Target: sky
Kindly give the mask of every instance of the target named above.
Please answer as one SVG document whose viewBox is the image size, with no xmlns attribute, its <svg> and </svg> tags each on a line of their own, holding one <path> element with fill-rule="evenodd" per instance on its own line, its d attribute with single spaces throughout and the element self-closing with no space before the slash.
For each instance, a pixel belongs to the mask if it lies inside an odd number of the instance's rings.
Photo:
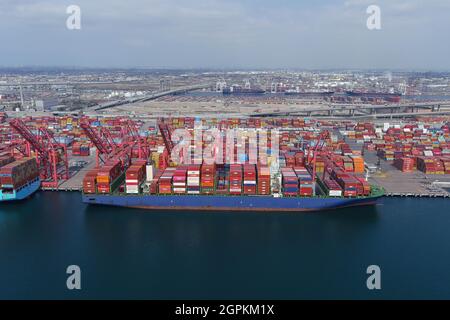
<svg viewBox="0 0 450 320">
<path fill-rule="evenodd" d="M 450 0 L 241 0 L 18 0 L 0 0 L 0 67 L 32 66 L 99 67 L 116 68 L 133 67 L 208 68 L 288 68 L 311 69 L 372 69 L 449 71 L 450 67 Z M 69 5 L 78 5 L 81 10 L 81 30 L 70 30 L 65 26 L 69 15 L 66 11 Z M 378 5 L 381 11 L 381 30 L 368 30 L 366 22 L 370 15 L 365 11 L 369 5 Z"/>
</svg>

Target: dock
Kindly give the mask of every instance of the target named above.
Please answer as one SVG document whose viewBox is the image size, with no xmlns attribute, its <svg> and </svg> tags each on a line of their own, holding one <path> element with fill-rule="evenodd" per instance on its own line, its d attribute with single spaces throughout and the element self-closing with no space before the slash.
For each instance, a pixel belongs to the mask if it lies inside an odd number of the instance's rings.
<svg viewBox="0 0 450 320">
<path fill-rule="evenodd" d="M 450 198 L 450 175 L 429 175 L 417 170 L 413 172 L 403 172 L 394 167 L 393 163 L 383 160 L 378 158 L 374 152 L 368 152 L 366 151 L 364 155 L 366 162 L 371 163 L 380 163 L 380 171 L 370 175 L 369 180 L 370 183 L 383 187 L 386 191 L 386 197 L 404 197 L 427 198 Z"/>
<path fill-rule="evenodd" d="M 83 181 L 84 177 L 89 170 L 93 169 L 96 165 L 96 155 L 92 155 L 88 157 L 69 157 L 69 163 L 70 164 L 69 171 L 71 175 L 70 180 L 63 181 L 59 184 L 58 188 L 41 188 L 41 190 L 48 191 L 56 191 L 73 192 L 77 192 L 82 191 Z M 79 163 L 86 162 L 83 166 L 76 165 L 77 161 Z"/>
</svg>

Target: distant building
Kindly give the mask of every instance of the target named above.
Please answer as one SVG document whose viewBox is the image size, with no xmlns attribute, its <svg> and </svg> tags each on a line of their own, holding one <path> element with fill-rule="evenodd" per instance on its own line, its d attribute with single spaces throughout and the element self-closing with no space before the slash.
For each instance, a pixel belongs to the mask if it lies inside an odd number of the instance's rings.
<svg viewBox="0 0 450 320">
<path fill-rule="evenodd" d="M 58 99 L 56 98 L 44 98 L 46 99 L 36 100 L 34 101 L 35 107 L 37 111 L 44 111 L 51 110 L 55 107 L 59 105 Z"/>
</svg>

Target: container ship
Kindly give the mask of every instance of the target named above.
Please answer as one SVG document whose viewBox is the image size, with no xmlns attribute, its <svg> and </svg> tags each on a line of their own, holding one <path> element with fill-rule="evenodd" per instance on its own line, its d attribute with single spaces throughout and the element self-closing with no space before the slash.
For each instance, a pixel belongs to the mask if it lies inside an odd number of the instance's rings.
<svg viewBox="0 0 450 320">
<path fill-rule="evenodd" d="M 391 93 L 373 92 L 353 91 L 346 91 L 346 95 L 353 97 L 357 97 L 369 99 L 374 99 L 379 98 L 389 102 L 398 103 L 401 101 L 402 94 L 398 93 Z"/>
<path fill-rule="evenodd" d="M 225 95 L 262 95 L 266 93 L 266 90 L 262 89 L 254 88 L 244 88 L 236 86 L 235 86 L 228 88 L 224 88 L 222 92 L 224 96 Z"/>
<path fill-rule="evenodd" d="M 295 212 L 324 210 L 355 206 L 372 205 L 385 194 L 383 189 L 370 185 L 363 177 L 365 168 L 363 156 L 354 153 L 345 142 L 335 141 L 328 130 L 321 130 L 313 133 L 302 129 L 311 126 L 304 118 L 279 120 L 249 119 L 242 123 L 242 119 L 225 119 L 218 123 L 210 123 L 210 120 L 202 120 L 206 128 L 221 128 L 222 139 L 214 148 L 214 161 L 206 161 L 194 151 L 199 148 L 205 151 L 208 144 L 203 140 L 202 147 L 196 147 L 193 138 L 181 161 L 172 158 L 171 132 L 178 128 L 193 130 L 194 124 L 192 119 L 177 119 L 159 119 L 158 152 L 153 152 L 146 159 L 136 158 L 125 164 L 121 159 L 114 157 L 107 159 L 103 165 L 88 172 L 83 181 L 82 199 L 84 203 L 158 210 L 177 210 Z M 276 128 L 283 130 L 278 134 L 257 134 L 258 143 L 250 143 L 249 139 L 230 138 L 226 129 L 237 127 L 243 132 L 252 133 L 259 132 L 251 128 Z M 274 139 L 279 140 L 279 153 L 272 150 Z M 267 138 L 267 147 L 261 146 L 260 141 Z M 298 129 L 292 130 L 284 130 L 292 126 Z"/>
<path fill-rule="evenodd" d="M 347 173 L 334 165 L 330 165 L 313 179 L 313 175 L 307 167 L 298 162 L 275 171 L 269 166 L 247 164 L 213 165 L 204 164 L 172 167 L 156 172 L 153 165 L 148 165 L 145 161 L 139 160 L 129 167 L 125 173 L 121 173 L 120 162 L 108 163 L 103 167 L 95 169 L 88 173 L 83 182 L 83 202 L 89 204 L 115 206 L 156 210 L 252 211 L 257 212 L 294 212 L 326 210 L 356 206 L 373 205 L 385 194 L 381 188 L 370 185 L 363 179 Z M 287 155 L 290 162 L 292 155 Z M 297 156 L 296 160 L 304 158 Z M 357 161 L 359 166 L 364 165 Z"/>
<path fill-rule="evenodd" d="M 335 92 L 333 91 L 324 91 L 318 90 L 314 91 L 314 90 L 309 91 L 291 90 L 287 90 L 283 93 L 286 95 L 290 96 L 307 97 L 326 97 L 334 95 Z"/>
<path fill-rule="evenodd" d="M 36 192 L 40 188 L 41 182 L 39 176 L 39 169 L 35 158 L 24 158 L 17 160 L 9 156 L 1 159 L 0 162 L 0 202 L 5 201 L 13 201 L 24 200 Z"/>
</svg>

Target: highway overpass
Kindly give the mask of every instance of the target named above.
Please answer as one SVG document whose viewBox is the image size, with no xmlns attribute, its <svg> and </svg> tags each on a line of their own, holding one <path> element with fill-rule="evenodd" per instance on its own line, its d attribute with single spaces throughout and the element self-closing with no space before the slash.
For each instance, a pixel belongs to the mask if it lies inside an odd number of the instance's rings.
<svg viewBox="0 0 450 320">
<path fill-rule="evenodd" d="M 164 96 L 180 94 L 203 89 L 210 88 L 212 84 L 200 84 L 198 85 L 179 87 L 174 89 L 161 92 L 157 92 L 147 95 L 143 97 L 137 97 L 107 102 L 94 106 L 88 108 L 82 111 L 98 111 L 120 106 L 136 103 L 154 100 Z"/>
</svg>

